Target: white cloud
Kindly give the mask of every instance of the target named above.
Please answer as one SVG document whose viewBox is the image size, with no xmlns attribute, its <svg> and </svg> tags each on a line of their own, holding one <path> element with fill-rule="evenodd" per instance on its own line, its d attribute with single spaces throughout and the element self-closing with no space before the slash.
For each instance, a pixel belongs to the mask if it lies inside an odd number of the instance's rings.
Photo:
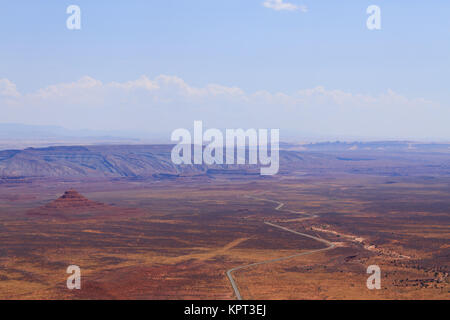
<svg viewBox="0 0 450 320">
<path fill-rule="evenodd" d="M 32 96 L 43 99 L 50 99 L 60 97 L 66 97 L 73 94 L 77 92 L 85 92 L 89 90 L 94 88 L 98 88 L 102 86 L 102 82 L 92 78 L 86 75 L 77 81 L 69 83 L 64 83 L 53 85 L 40 89 L 35 93 Z"/>
<path fill-rule="evenodd" d="M 193 86 L 177 76 L 160 75 L 153 78 L 143 76 L 135 80 L 120 82 L 103 82 L 87 76 L 73 82 L 54 84 L 29 93 L 19 94 L 14 83 L 6 79 L 0 79 L 0 110 L 2 114 L 1 122 L 18 122 L 34 124 L 54 124 L 76 129 L 84 128 L 110 130 L 117 129 L 125 130 L 132 129 L 158 131 L 190 126 L 194 120 L 203 120 L 207 126 L 222 128 L 249 127 L 293 129 L 308 132 L 326 132 L 342 134 L 353 134 L 361 136 L 441 136 L 450 139 L 450 128 L 445 120 L 450 118 L 450 108 L 421 98 L 408 98 L 391 90 L 375 95 L 348 92 L 336 89 L 328 89 L 321 86 L 299 90 L 292 93 L 265 91 L 248 92 L 238 87 L 210 84 L 200 87 Z"/>
<path fill-rule="evenodd" d="M 136 80 L 129 81 L 124 83 L 113 82 L 109 84 L 109 86 L 120 89 L 131 90 L 139 88 L 141 89 L 150 90 L 155 90 L 159 89 L 159 88 L 158 84 L 154 81 L 150 80 L 147 76 L 142 76 Z"/>
<path fill-rule="evenodd" d="M 21 94 L 17 91 L 16 86 L 14 83 L 7 79 L 3 79 L 0 79 L 0 96 L 9 97 L 19 97 L 20 95 Z"/>
<path fill-rule="evenodd" d="M 294 11 L 298 10 L 302 12 L 307 12 L 308 10 L 306 6 L 302 5 L 297 5 L 290 3 L 283 2 L 283 0 L 267 0 L 263 2 L 263 6 L 267 8 L 269 8 L 278 11 L 286 10 L 287 11 Z"/>
</svg>

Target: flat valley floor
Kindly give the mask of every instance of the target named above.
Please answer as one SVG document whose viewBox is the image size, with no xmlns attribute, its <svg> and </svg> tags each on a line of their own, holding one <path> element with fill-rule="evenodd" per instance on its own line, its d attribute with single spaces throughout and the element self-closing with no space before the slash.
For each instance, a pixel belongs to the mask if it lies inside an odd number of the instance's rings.
<svg viewBox="0 0 450 320">
<path fill-rule="evenodd" d="M 236 295 L 225 272 L 233 268 L 327 247 L 324 243 L 271 226 L 267 222 L 326 240 L 334 244 L 333 249 L 236 270 L 233 275 L 243 299 L 450 299 L 449 289 L 450 216 L 450 178 L 388 177 L 353 174 L 308 174 L 270 178 L 221 176 L 180 178 L 175 180 L 135 181 L 52 181 L 35 179 L 27 183 L 7 181 L 0 185 L 0 299 L 235 299 Z M 105 204 L 90 210 L 64 207 L 51 216 L 44 213 L 46 206 L 68 190 L 76 190 L 92 202 Z M 69 290 L 66 286 L 68 265 L 79 265 L 82 275 L 82 290 Z M 381 269 L 381 290 L 369 290 L 366 285 L 369 265 L 378 265 Z"/>
</svg>

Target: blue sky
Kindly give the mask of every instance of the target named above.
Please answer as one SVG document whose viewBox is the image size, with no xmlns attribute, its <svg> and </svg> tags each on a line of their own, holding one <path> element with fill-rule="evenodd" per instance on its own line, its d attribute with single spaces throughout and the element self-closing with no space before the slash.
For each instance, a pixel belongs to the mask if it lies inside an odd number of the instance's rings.
<svg viewBox="0 0 450 320">
<path fill-rule="evenodd" d="M 190 125 L 196 118 L 217 127 L 242 127 L 263 126 L 322 135 L 392 138 L 423 138 L 450 139 L 450 93 L 448 89 L 450 78 L 450 3 L 444 0 L 418 1 L 356 1 L 286 0 L 282 3 L 302 6 L 303 10 L 274 10 L 263 5 L 264 0 L 243 0 L 87 1 L 28 1 L 2 1 L 0 11 L 0 103 L 4 116 L 0 121 L 36 124 L 54 124 L 72 128 L 160 131 Z M 382 30 L 371 31 L 366 28 L 366 8 L 373 3 L 381 7 Z M 80 5 L 82 29 L 75 31 L 66 29 L 66 7 L 72 4 Z"/>
</svg>

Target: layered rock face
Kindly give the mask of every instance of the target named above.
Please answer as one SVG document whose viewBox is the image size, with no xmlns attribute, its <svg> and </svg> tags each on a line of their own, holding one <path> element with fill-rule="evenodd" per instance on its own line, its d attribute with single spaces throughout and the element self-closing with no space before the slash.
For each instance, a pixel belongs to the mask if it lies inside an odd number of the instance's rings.
<svg viewBox="0 0 450 320">
<path fill-rule="evenodd" d="M 235 174 L 242 174 L 246 175 L 248 170 L 259 172 L 259 165 L 229 165 L 225 164 L 219 165 L 175 165 L 171 159 L 172 145 L 123 145 L 121 146 L 104 146 L 68 147 L 30 148 L 23 150 L 12 150 L 0 151 L 0 180 L 8 178 L 31 178 L 110 179 L 124 178 L 131 179 L 169 179 L 183 176 L 217 174 L 227 173 L 228 169 Z M 289 163 L 303 164 L 303 158 L 294 152 L 280 151 L 280 161 L 285 168 Z M 216 169 L 216 171 L 208 171 L 208 169 Z"/>
</svg>

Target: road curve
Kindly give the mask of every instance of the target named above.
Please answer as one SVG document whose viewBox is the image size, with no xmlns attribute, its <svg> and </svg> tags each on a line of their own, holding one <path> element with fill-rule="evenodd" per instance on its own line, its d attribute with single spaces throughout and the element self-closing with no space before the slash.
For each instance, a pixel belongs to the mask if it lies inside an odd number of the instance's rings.
<svg viewBox="0 0 450 320">
<path fill-rule="evenodd" d="M 277 225 L 273 223 L 267 222 L 263 222 L 267 225 L 289 232 L 312 239 L 318 241 L 327 245 L 325 248 L 312 250 L 284 257 L 263 261 L 246 265 L 239 266 L 228 270 L 226 274 L 231 284 L 237 299 L 238 300 L 243 300 L 238 287 L 233 277 L 232 273 L 239 270 L 249 268 L 254 266 L 276 262 L 286 260 L 297 257 L 302 256 L 333 249 L 335 245 L 329 241 L 307 234 L 295 231 L 285 227 Z M 279 211 L 284 205 L 284 203 L 272 200 L 250 197 L 248 197 L 258 200 L 276 203 L 277 204 L 276 211 Z M 302 214 L 308 216 L 304 220 L 308 219 L 312 219 L 318 216 L 312 215 L 306 214 L 302 212 L 297 212 L 290 210 L 283 210 L 289 212 Z"/>
</svg>

